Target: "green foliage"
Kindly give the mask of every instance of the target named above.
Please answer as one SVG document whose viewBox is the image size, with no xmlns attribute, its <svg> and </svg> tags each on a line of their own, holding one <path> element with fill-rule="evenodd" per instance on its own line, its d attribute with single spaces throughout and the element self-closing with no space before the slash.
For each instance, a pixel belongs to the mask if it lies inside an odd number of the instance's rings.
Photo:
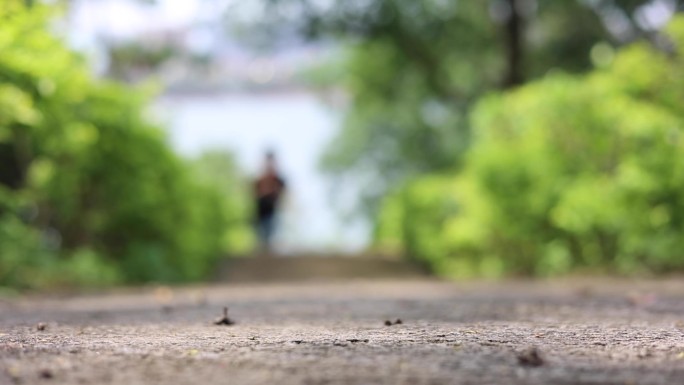
<svg viewBox="0 0 684 385">
<path fill-rule="evenodd" d="M 235 255 L 246 254 L 256 245 L 256 241 L 251 224 L 253 212 L 251 201 L 250 183 L 236 171 L 237 167 L 231 154 L 220 151 L 208 151 L 192 162 L 193 175 L 205 187 L 207 192 L 214 197 L 215 204 L 203 206 L 208 209 L 207 215 L 214 215 L 216 226 L 223 226 L 225 230 L 222 237 L 216 239 L 216 247 Z"/>
<path fill-rule="evenodd" d="M 400 193 L 386 201 L 379 229 L 379 243 L 399 244 L 412 256 L 449 276 L 513 274 L 551 275 L 576 270 L 608 271 L 621 273 L 662 272 L 684 268 L 684 157 L 684 55 L 684 18 L 672 22 L 668 30 L 677 53 L 669 54 L 644 44 L 635 44 L 621 51 L 610 65 L 583 77 L 555 74 L 511 92 L 490 95 L 480 102 L 472 114 L 473 144 L 467 155 L 465 168 L 457 176 L 425 177 L 408 184 Z"/>
<path fill-rule="evenodd" d="M 483 2 L 417 2 L 373 1 L 369 9 L 362 9 L 350 3 L 341 4 L 327 14 L 333 29 L 342 29 L 344 34 L 360 35 L 360 39 L 353 39 L 345 63 L 346 74 L 343 78 L 343 87 L 351 96 L 342 131 L 327 149 L 322 164 L 325 170 L 339 176 L 349 176 L 371 181 L 362 192 L 366 212 L 375 213 L 378 199 L 386 193 L 388 187 L 400 183 L 408 177 L 428 172 L 453 168 L 459 162 L 468 142 L 468 129 L 465 117 L 470 102 L 484 90 L 494 88 L 500 80 L 503 60 L 498 43 L 498 26 L 489 19 L 487 3 Z M 349 13 L 370 16 L 348 18 L 361 24 L 360 31 L 344 22 Z"/>
<path fill-rule="evenodd" d="M 81 58 L 69 50 L 48 31 L 51 8 L 39 5 L 26 9 L 21 1 L 9 1 L 0 8 L 0 161 L 0 285 L 34 287 L 77 284 L 105 284 L 119 281 L 138 282 L 153 280 L 176 281 L 205 277 L 217 257 L 231 250 L 234 229 L 244 227 L 244 217 L 233 213 L 244 201 L 244 197 L 196 175 L 205 171 L 202 164 L 184 161 L 171 151 L 161 129 L 150 123 L 144 114 L 149 92 L 94 78 Z M 231 163 L 221 165 L 226 168 L 224 184 L 239 183 Z"/>
</svg>

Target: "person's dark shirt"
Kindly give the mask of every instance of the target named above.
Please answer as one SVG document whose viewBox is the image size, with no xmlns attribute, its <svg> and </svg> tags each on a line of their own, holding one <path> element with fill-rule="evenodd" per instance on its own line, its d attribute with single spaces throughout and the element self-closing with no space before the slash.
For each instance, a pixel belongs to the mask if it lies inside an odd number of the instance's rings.
<svg viewBox="0 0 684 385">
<path fill-rule="evenodd" d="M 257 219 L 262 219 L 274 216 L 276 212 L 279 200 L 285 187 L 285 181 L 278 175 L 273 174 L 271 175 L 265 175 L 258 179 L 255 184 L 256 206 Z"/>
</svg>

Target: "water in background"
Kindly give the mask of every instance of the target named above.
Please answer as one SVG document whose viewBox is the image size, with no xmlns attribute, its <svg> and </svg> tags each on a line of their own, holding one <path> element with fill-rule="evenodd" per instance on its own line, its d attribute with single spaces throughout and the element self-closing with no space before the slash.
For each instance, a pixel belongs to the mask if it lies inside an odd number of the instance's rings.
<svg viewBox="0 0 684 385">
<path fill-rule="evenodd" d="M 286 254 L 332 252 L 356 252 L 368 245 L 369 225 L 361 220 L 350 223 L 340 219 L 334 208 L 353 205 L 353 190 L 335 199 L 345 201 L 331 205 L 329 191 L 332 184 L 316 169 L 321 153 L 337 131 L 341 116 L 323 103 L 314 95 L 302 92 L 275 92 L 269 93 L 191 95 L 165 95 L 157 101 L 155 109 L 169 128 L 173 147 L 184 156 L 193 157 L 208 149 L 225 149 L 232 152 L 242 170 L 252 178 L 259 172 L 265 149 L 275 150 L 280 168 L 288 183 L 288 195 L 281 218 L 282 230 L 276 242 L 278 251 Z"/>
</svg>

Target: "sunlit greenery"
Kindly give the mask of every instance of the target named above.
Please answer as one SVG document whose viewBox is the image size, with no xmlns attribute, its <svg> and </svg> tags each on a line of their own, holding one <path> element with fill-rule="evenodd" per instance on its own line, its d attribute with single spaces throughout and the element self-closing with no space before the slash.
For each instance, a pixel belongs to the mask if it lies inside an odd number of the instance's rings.
<svg viewBox="0 0 684 385">
<path fill-rule="evenodd" d="M 239 179 L 231 160 L 220 154 L 210 154 L 194 162 L 185 161 L 172 152 L 161 129 L 144 114 L 150 92 L 94 78 L 82 58 L 70 50 L 49 31 L 53 9 L 37 4 L 27 9 L 23 1 L 4 1 L 0 8 L 0 286 L 33 287 L 81 284 L 100 285 L 118 282 L 179 281 L 206 277 L 216 259 L 232 250 L 248 247 L 245 193 L 233 186 Z"/>
<path fill-rule="evenodd" d="M 585 76 L 573 76 L 557 73 L 518 89 L 484 98 L 472 113 L 473 143 L 467 154 L 463 171 L 454 175 L 428 176 L 414 181 L 384 202 L 377 234 L 379 245 L 406 250 L 410 255 L 448 276 L 497 276 L 504 273 L 548 275 L 580 270 L 627 273 L 662 272 L 684 268 L 684 112 L 684 19 L 680 18 L 670 23 L 668 49 L 658 49 L 644 43 L 634 44 L 620 51 L 611 62 L 601 61 L 602 67 Z"/>
</svg>

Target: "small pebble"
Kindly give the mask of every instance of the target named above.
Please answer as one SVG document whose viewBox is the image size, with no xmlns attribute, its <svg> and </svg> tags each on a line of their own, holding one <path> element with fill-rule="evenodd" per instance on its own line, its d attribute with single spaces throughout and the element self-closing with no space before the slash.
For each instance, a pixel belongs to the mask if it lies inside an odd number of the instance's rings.
<svg viewBox="0 0 684 385">
<path fill-rule="evenodd" d="M 48 369 L 41 369 L 39 373 L 39 377 L 45 379 L 52 379 L 54 376 L 52 372 Z"/>
<path fill-rule="evenodd" d="M 522 366 L 538 367 L 543 365 L 544 361 L 541 356 L 537 348 L 533 347 L 521 352 L 517 355 L 518 361 Z"/>
</svg>

